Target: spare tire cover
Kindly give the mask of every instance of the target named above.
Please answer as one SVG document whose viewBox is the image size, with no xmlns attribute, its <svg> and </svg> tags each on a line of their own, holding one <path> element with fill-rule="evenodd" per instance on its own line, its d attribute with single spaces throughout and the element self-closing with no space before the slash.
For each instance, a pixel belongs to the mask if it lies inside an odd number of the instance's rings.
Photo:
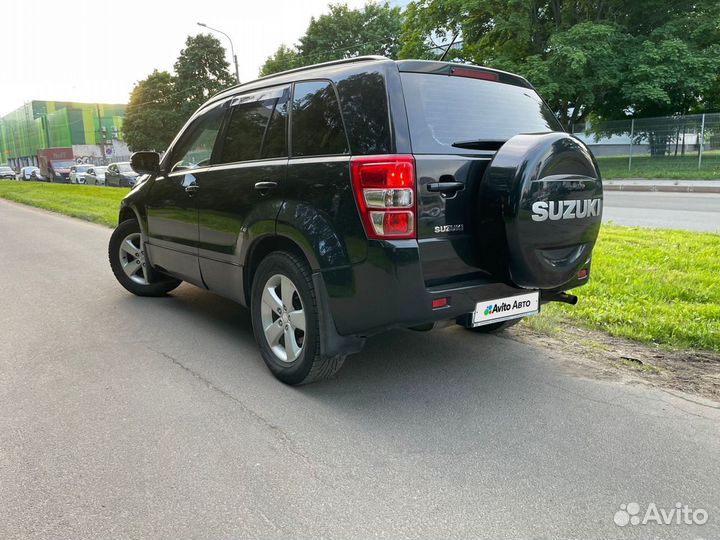
<svg viewBox="0 0 720 540">
<path fill-rule="evenodd" d="M 523 134 L 513 137 L 499 149 L 486 170 L 478 189 L 476 223 L 481 266 L 498 278 L 524 288 L 559 290 L 575 281 L 580 270 L 589 267 L 592 249 L 597 238 L 601 222 L 603 200 L 602 183 L 596 162 L 587 147 L 579 140 L 561 131 L 541 134 Z"/>
</svg>

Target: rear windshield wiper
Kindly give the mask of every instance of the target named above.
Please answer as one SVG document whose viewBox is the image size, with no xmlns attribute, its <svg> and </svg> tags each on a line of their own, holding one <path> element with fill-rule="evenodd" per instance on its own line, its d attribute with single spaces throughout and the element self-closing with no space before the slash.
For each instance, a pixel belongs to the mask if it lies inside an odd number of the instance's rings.
<svg viewBox="0 0 720 540">
<path fill-rule="evenodd" d="M 453 147 L 470 149 L 483 150 L 490 150 L 494 151 L 499 150 L 501 146 L 507 142 L 506 140 L 486 139 L 481 139 L 479 140 L 458 141 L 451 143 Z"/>
</svg>

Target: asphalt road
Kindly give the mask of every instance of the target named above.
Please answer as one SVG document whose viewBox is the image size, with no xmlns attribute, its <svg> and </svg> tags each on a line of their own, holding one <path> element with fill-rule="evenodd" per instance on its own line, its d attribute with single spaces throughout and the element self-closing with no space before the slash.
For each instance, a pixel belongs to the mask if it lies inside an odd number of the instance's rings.
<svg viewBox="0 0 720 540">
<path fill-rule="evenodd" d="M 0 201 L 0 538 L 373 538 L 649 538 L 715 538 L 720 536 L 720 410 L 716 406 L 642 386 L 586 378 L 561 359 L 562 351 L 533 348 L 502 337 L 474 335 L 457 328 L 423 334 L 400 330 L 370 339 L 366 351 L 351 358 L 335 380 L 294 389 L 275 382 L 264 366 L 254 344 L 247 312 L 230 302 L 185 284 L 167 299 L 144 299 L 131 296 L 115 283 L 106 261 L 108 229 Z M 613 517 L 623 503 L 671 509 L 679 502 L 709 513 L 706 525 L 614 525 Z"/>
<path fill-rule="evenodd" d="M 720 194 L 706 193 L 630 192 L 626 191 L 604 191 L 603 223 L 611 221 L 616 225 L 665 228 L 720 233 Z"/>
</svg>

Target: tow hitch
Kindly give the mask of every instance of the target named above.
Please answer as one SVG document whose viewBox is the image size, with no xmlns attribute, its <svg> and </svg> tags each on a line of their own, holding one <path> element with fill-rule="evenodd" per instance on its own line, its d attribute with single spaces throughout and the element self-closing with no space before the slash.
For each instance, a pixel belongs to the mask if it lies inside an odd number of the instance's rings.
<svg viewBox="0 0 720 540">
<path fill-rule="evenodd" d="M 559 302 L 566 303 L 570 305 L 576 305 L 578 301 L 578 297 L 574 295 L 565 292 L 547 293 L 543 292 L 541 295 L 541 303 L 554 302 Z"/>
</svg>

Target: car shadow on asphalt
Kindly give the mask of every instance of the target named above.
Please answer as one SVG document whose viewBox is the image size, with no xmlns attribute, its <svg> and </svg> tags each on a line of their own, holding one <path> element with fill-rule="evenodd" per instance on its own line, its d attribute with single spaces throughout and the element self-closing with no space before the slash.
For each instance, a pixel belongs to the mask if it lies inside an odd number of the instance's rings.
<svg viewBox="0 0 720 540">
<path fill-rule="evenodd" d="M 417 399 L 418 394 L 428 393 L 430 388 L 442 388 L 457 393 L 490 391 L 507 382 L 508 378 L 533 377 L 522 372 L 535 369 L 527 360 L 538 355 L 536 350 L 502 337 L 469 332 L 456 325 L 446 328 L 425 332 L 400 329 L 388 331 L 368 338 L 364 349 L 359 353 L 348 356 L 342 369 L 332 379 L 305 386 L 286 389 L 317 400 L 337 401 L 342 396 L 365 396 L 379 405 L 378 396 L 387 395 L 379 400 L 398 399 L 403 395 L 412 394 Z M 174 325 L 187 328 L 187 332 L 197 332 L 201 339 L 221 339 L 232 349 L 243 351 L 252 350 L 253 354 L 237 354 L 237 370 L 245 370 L 263 364 L 255 343 L 248 310 L 239 304 L 209 292 L 185 285 L 165 298 L 151 299 L 128 297 L 128 312 L 151 310 L 152 318 L 172 319 Z M 271 377 L 270 373 L 263 369 L 264 376 Z"/>
</svg>

